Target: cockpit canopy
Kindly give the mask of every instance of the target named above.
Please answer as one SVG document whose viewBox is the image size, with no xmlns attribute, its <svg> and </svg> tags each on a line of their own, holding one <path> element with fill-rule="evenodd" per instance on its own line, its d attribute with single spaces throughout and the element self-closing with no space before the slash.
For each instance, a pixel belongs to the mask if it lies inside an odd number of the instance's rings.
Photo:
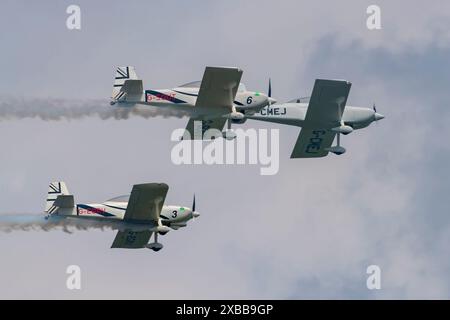
<svg viewBox="0 0 450 320">
<path fill-rule="evenodd" d="M 287 102 L 288 103 L 309 103 L 310 99 L 310 97 L 301 97 L 299 98 L 293 99 Z"/>
<path fill-rule="evenodd" d="M 122 196 L 118 196 L 108 200 L 105 202 L 128 202 L 130 197 L 130 195 L 120 195 Z"/>
<path fill-rule="evenodd" d="M 242 83 L 240 83 L 238 88 L 238 92 L 243 92 L 247 91 L 246 86 Z"/>
<path fill-rule="evenodd" d="M 177 87 L 182 88 L 197 88 L 199 89 L 201 85 L 201 81 L 194 81 L 192 82 L 186 83 L 179 86 Z M 242 92 L 247 91 L 246 88 L 246 86 L 242 83 L 240 83 L 238 88 L 238 92 Z"/>
<path fill-rule="evenodd" d="M 201 81 L 195 81 L 187 83 L 186 83 L 177 87 L 181 88 L 200 88 L 201 84 Z"/>
</svg>

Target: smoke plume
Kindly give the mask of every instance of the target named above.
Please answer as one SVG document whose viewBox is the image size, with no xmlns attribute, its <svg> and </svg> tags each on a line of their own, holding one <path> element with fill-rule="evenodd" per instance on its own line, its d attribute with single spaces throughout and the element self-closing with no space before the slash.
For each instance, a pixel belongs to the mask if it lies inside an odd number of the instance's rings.
<svg viewBox="0 0 450 320">
<path fill-rule="evenodd" d="M 116 229 L 113 225 L 109 225 L 104 222 L 100 221 L 84 219 L 75 219 L 68 217 L 52 217 L 46 220 L 46 216 L 43 214 L 0 214 L 0 232 L 6 232 L 8 233 L 16 230 L 25 231 L 35 231 L 39 230 L 48 231 L 58 229 L 70 234 L 74 230 L 103 229 Z"/>
<path fill-rule="evenodd" d="M 126 119 L 130 116 L 140 116 L 145 118 L 149 118 L 158 116 L 167 117 L 176 117 L 180 118 L 187 115 L 187 113 L 179 110 L 175 110 L 171 108 L 141 105 L 117 107 L 117 105 L 111 106 L 107 100 L 75 100 L 52 98 L 42 99 L 44 98 L 24 98 L 4 97 L 0 99 L 0 121 L 5 120 L 14 119 L 37 118 L 46 121 L 56 121 L 64 119 L 68 120 L 77 119 L 81 119 L 87 117 L 98 117 L 101 119 Z"/>
</svg>

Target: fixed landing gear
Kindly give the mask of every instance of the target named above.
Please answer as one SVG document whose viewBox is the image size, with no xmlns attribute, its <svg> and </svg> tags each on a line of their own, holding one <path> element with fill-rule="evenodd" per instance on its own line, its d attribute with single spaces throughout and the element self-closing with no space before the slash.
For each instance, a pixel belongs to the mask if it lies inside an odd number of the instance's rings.
<svg viewBox="0 0 450 320">
<path fill-rule="evenodd" d="M 236 133 L 234 133 L 231 129 L 232 120 L 230 116 L 227 120 L 227 128 L 223 133 L 222 131 L 223 138 L 227 139 L 228 140 L 232 140 L 236 138 Z"/>
<path fill-rule="evenodd" d="M 337 133 L 337 145 L 326 149 L 328 151 L 333 153 L 337 155 L 341 155 L 345 153 L 346 151 L 346 149 L 344 147 L 340 146 L 340 133 Z"/>
<path fill-rule="evenodd" d="M 162 244 L 157 242 L 158 236 L 158 232 L 155 232 L 154 235 L 154 242 L 146 245 L 146 248 L 151 249 L 156 252 L 162 249 L 163 247 L 163 245 Z"/>
<path fill-rule="evenodd" d="M 345 153 L 346 149 L 340 145 L 340 137 L 341 133 L 345 135 L 350 134 L 353 130 L 353 128 L 341 122 L 341 126 L 331 129 L 333 131 L 337 133 L 337 145 L 326 149 L 328 151 L 333 153 L 337 155 L 341 155 Z"/>
<path fill-rule="evenodd" d="M 237 111 L 235 106 L 233 105 L 231 112 L 228 116 L 227 123 L 227 128 L 223 133 L 222 131 L 223 138 L 224 138 L 228 140 L 232 140 L 236 138 L 236 133 L 235 133 L 231 130 L 232 122 L 233 121 L 241 121 L 245 122 L 245 116 L 243 112 L 239 112 Z"/>
</svg>

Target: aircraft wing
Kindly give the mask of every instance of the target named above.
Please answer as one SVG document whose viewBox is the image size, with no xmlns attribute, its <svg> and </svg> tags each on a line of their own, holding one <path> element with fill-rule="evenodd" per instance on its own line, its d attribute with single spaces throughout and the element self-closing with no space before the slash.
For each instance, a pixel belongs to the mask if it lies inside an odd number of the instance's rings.
<svg viewBox="0 0 450 320">
<path fill-rule="evenodd" d="M 336 133 L 330 130 L 324 129 L 313 129 L 303 128 L 300 133 L 298 137 L 290 158 L 308 158 L 323 157 L 327 155 L 328 151 L 324 149 L 331 147 Z"/>
<path fill-rule="evenodd" d="M 233 106 L 233 102 L 235 98 L 242 75 L 243 71 L 237 68 L 219 67 L 206 67 L 202 80 L 195 107 L 198 108 L 206 108 L 215 109 L 226 108 L 228 111 Z"/>
<path fill-rule="evenodd" d="M 243 71 L 237 68 L 221 67 L 206 67 L 200 87 L 194 110 L 198 111 L 189 119 L 186 129 L 189 133 L 191 139 L 202 139 L 204 133 L 209 129 L 217 129 L 221 132 L 227 120 L 222 116 L 231 112 L 231 109 L 239 86 Z"/>
<path fill-rule="evenodd" d="M 166 195 L 168 191 L 168 185 L 163 183 L 149 183 L 143 184 L 134 185 L 130 197 L 124 217 L 124 221 L 151 222 L 158 222 L 161 210 L 165 200 Z"/>
<path fill-rule="evenodd" d="M 317 79 L 315 83 L 309 103 L 305 119 L 304 127 L 327 128 L 332 128 L 340 125 L 341 118 L 344 111 L 347 99 L 350 91 L 351 83 L 344 80 L 329 80 Z"/>
<path fill-rule="evenodd" d="M 141 248 L 145 247 L 149 241 L 152 234 L 152 232 L 147 230 L 143 231 L 136 232 L 131 230 L 127 230 L 123 231 L 118 231 L 111 248 L 126 248 L 130 249 Z"/>
<path fill-rule="evenodd" d="M 187 125 L 186 130 L 189 134 L 190 139 L 195 140 L 202 140 L 205 132 L 209 129 L 216 129 L 222 131 L 227 120 L 225 117 L 221 117 L 219 118 L 208 119 L 194 118 L 190 118 L 190 119 Z"/>
<path fill-rule="evenodd" d="M 331 147 L 336 134 L 329 129 L 340 126 L 341 120 L 349 93 L 351 85 L 351 83 L 343 80 L 329 80 L 317 79 L 315 83 L 309 103 L 302 130 L 301 130 L 290 158 L 302 158 L 323 157 L 328 154 L 327 148 Z"/>
</svg>

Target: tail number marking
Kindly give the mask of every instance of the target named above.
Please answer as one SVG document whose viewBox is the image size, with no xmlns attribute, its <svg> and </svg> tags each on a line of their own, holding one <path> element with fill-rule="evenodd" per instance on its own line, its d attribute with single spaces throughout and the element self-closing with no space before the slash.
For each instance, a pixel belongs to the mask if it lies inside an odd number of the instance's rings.
<svg viewBox="0 0 450 320">
<path fill-rule="evenodd" d="M 276 107 L 272 108 L 262 109 L 260 112 L 260 114 L 264 116 L 273 115 L 286 115 L 286 108 L 284 107 Z"/>
<path fill-rule="evenodd" d="M 87 215 L 98 214 L 105 213 L 106 212 L 105 208 L 80 208 L 79 206 L 78 210 L 78 214 L 81 215 Z"/>
<path fill-rule="evenodd" d="M 326 134 L 326 130 L 316 130 L 312 131 L 313 136 L 309 139 L 309 143 L 306 145 L 305 152 L 307 153 L 314 154 L 319 152 L 321 148 L 321 146 L 323 139 L 322 137 Z"/>
</svg>

